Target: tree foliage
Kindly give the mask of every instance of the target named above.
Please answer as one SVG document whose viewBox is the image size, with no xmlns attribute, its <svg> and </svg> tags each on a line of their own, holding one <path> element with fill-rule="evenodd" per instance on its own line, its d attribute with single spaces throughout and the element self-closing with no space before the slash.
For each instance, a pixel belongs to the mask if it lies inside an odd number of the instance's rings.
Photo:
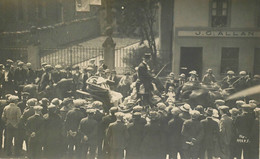
<svg viewBox="0 0 260 159">
<path fill-rule="evenodd" d="M 152 56 L 152 60 L 155 65 L 157 56 L 156 55 L 157 51 L 155 39 L 154 25 L 156 21 L 158 9 L 158 4 L 160 0 L 117 0 L 115 4 L 116 16 L 117 23 L 118 25 L 118 29 L 120 33 L 130 36 L 134 35 L 135 36 L 139 36 L 141 40 L 141 44 L 143 44 L 146 40 Z"/>
</svg>

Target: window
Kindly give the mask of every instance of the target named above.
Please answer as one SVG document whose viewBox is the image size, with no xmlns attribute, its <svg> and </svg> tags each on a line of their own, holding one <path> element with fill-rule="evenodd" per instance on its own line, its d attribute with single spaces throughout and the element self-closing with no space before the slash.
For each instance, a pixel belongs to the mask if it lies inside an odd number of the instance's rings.
<svg viewBox="0 0 260 159">
<path fill-rule="evenodd" d="M 228 4 L 229 6 L 228 0 L 212 0 L 211 7 L 211 23 L 212 27 L 225 27 L 227 26 L 228 16 Z"/>
<path fill-rule="evenodd" d="M 221 65 L 221 73 L 225 73 L 229 70 L 234 70 L 232 71 L 236 72 L 238 71 L 239 57 L 239 49 L 237 48 L 222 48 Z"/>
</svg>

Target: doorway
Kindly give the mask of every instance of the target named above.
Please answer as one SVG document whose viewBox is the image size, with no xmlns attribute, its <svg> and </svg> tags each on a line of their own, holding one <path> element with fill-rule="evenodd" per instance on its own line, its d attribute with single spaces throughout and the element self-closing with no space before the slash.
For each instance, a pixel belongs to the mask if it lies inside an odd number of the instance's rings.
<svg viewBox="0 0 260 159">
<path fill-rule="evenodd" d="M 187 77 L 189 76 L 189 72 L 193 70 L 196 70 L 199 77 L 201 80 L 202 72 L 202 47 L 181 47 L 180 65 L 180 73 L 184 73 L 186 76 Z"/>
</svg>

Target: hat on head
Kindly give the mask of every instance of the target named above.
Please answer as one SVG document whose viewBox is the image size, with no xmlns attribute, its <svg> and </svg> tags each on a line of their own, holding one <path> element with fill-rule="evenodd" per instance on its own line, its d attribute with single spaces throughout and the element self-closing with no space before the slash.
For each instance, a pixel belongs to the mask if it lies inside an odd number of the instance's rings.
<svg viewBox="0 0 260 159">
<path fill-rule="evenodd" d="M 80 107 L 85 105 L 86 103 L 87 105 L 87 101 L 84 99 L 77 99 L 73 100 L 73 102 L 75 107 Z"/>
<path fill-rule="evenodd" d="M 253 103 L 257 105 L 258 105 L 258 102 L 255 100 L 249 100 L 249 104 Z"/>
<path fill-rule="evenodd" d="M 124 116 L 125 115 L 121 112 L 116 112 L 115 115 L 117 119 L 121 119 L 122 120 Z"/>
<path fill-rule="evenodd" d="M 220 110 L 224 110 L 229 109 L 229 107 L 224 105 L 220 106 L 217 108 Z"/>
<path fill-rule="evenodd" d="M 26 65 L 27 67 L 31 67 L 32 64 L 28 62 L 27 64 L 26 62 Z"/>
<path fill-rule="evenodd" d="M 233 108 L 229 110 L 230 114 L 233 115 L 238 115 L 239 111 L 237 108 Z"/>
<path fill-rule="evenodd" d="M 230 70 L 226 72 L 228 73 L 226 74 L 230 75 L 234 75 L 234 71 Z"/>
<path fill-rule="evenodd" d="M 195 110 L 200 111 L 198 112 L 203 112 L 203 106 L 201 105 L 197 105 L 195 108 Z"/>
<path fill-rule="evenodd" d="M 89 109 L 85 112 L 87 112 L 87 114 L 95 114 L 96 110 L 94 109 Z"/>
<path fill-rule="evenodd" d="M 19 97 L 14 95 L 12 95 L 8 97 L 8 100 L 12 103 L 13 102 L 17 102 L 19 99 Z"/>
<path fill-rule="evenodd" d="M 134 108 L 133 106 L 133 111 L 137 112 L 141 112 L 143 108 L 140 106 L 135 106 Z"/>
<path fill-rule="evenodd" d="M 24 62 L 20 61 L 19 63 L 18 61 L 18 66 L 23 66 L 24 64 Z"/>
<path fill-rule="evenodd" d="M 56 106 L 52 104 L 48 106 L 48 110 L 51 110 L 56 109 Z"/>
<path fill-rule="evenodd" d="M 163 110 L 167 109 L 166 108 L 166 105 L 163 103 L 161 102 L 157 104 L 158 109 Z"/>
<path fill-rule="evenodd" d="M 220 105 L 224 105 L 225 103 L 225 101 L 221 99 L 217 99 L 216 101 L 215 99 L 215 104 Z"/>
<path fill-rule="evenodd" d="M 27 92 L 22 92 L 21 95 L 24 96 L 29 96 L 31 94 Z"/>
<path fill-rule="evenodd" d="M 118 111 L 118 108 L 116 107 L 111 107 L 109 111 L 112 113 L 114 113 Z"/>
<path fill-rule="evenodd" d="M 257 74 L 252 77 L 254 78 L 256 78 L 260 79 L 260 75 Z"/>
<path fill-rule="evenodd" d="M 33 109 L 36 110 L 42 110 L 44 108 L 41 106 L 34 106 Z"/>
<path fill-rule="evenodd" d="M 172 72 L 170 72 L 169 77 L 174 77 L 174 73 Z"/>
<path fill-rule="evenodd" d="M 197 75 L 197 72 L 194 70 L 193 70 L 188 73 L 190 74 Z"/>
<path fill-rule="evenodd" d="M 192 118 L 192 119 L 196 119 L 200 116 L 200 112 L 196 110 L 192 110 L 191 109 L 190 114 Z"/>
<path fill-rule="evenodd" d="M 68 105 L 69 103 L 73 102 L 73 99 L 71 98 L 63 98 L 65 99 L 61 102 L 65 105 Z"/>
<path fill-rule="evenodd" d="M 46 66 L 48 64 L 44 62 L 44 63 L 41 64 L 42 67 Z"/>
<path fill-rule="evenodd" d="M 39 101 L 35 98 L 31 98 L 27 100 L 26 104 L 29 106 L 35 106 L 37 103 Z"/>
<path fill-rule="evenodd" d="M 210 68 L 209 69 L 208 68 L 206 72 L 209 73 L 214 71 Z"/>
<path fill-rule="evenodd" d="M 45 70 L 51 70 L 52 68 L 52 66 L 50 65 L 46 65 L 44 66 Z"/>
<path fill-rule="evenodd" d="M 180 110 L 184 112 L 189 112 L 191 108 L 189 104 L 184 104 L 184 105 L 180 107 Z"/>
<path fill-rule="evenodd" d="M 182 73 L 181 75 L 180 73 L 180 77 L 186 78 L 185 77 L 186 75 Z"/>
<path fill-rule="evenodd" d="M 237 100 L 236 103 L 237 106 L 243 106 L 241 105 L 247 104 L 245 102 L 241 100 Z"/>
<path fill-rule="evenodd" d="M 56 106 L 61 104 L 61 102 L 58 98 L 54 98 L 51 102 L 53 105 L 57 105 Z"/>
<path fill-rule="evenodd" d="M 249 104 L 244 104 L 240 106 L 243 108 L 251 108 L 251 105 Z"/>
<path fill-rule="evenodd" d="M 6 62 L 9 63 L 13 63 L 13 60 L 9 59 L 7 59 Z"/>
<path fill-rule="evenodd" d="M 63 67 L 60 65 L 55 65 L 55 69 L 61 69 Z"/>
<path fill-rule="evenodd" d="M 246 75 L 247 74 L 246 71 L 241 71 L 240 70 L 239 75 Z"/>
<path fill-rule="evenodd" d="M 159 116 L 159 114 L 155 111 L 151 111 L 150 114 L 150 119 L 153 120 L 157 119 Z"/>
<path fill-rule="evenodd" d="M 87 68 L 83 70 L 85 71 L 91 71 L 95 70 L 91 67 L 87 67 Z"/>
</svg>

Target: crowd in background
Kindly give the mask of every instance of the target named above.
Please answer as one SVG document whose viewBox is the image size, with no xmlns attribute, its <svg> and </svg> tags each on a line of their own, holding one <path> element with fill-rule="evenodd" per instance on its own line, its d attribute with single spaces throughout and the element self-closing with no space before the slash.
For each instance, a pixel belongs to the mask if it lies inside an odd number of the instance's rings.
<svg viewBox="0 0 260 159">
<path fill-rule="evenodd" d="M 241 158 L 242 153 L 245 159 L 259 159 L 259 122 L 260 110 L 258 101 L 252 100 L 237 100 L 235 105 L 227 105 L 223 99 L 216 99 L 213 107 L 198 105 L 193 108 L 187 103 L 175 104 L 175 91 L 185 83 L 199 81 L 196 71 L 191 71 L 188 78 L 182 73 L 177 80 L 172 72 L 168 75 L 164 88 L 164 99 L 148 110 L 137 103 L 129 101 L 125 104 L 130 105 L 132 109 L 126 112 L 121 111 L 119 107 L 111 107 L 108 112 L 104 110 L 105 104 L 92 98 L 79 99 L 75 96 L 59 99 L 55 97 L 38 99 L 32 98 L 30 93 L 22 91 L 25 84 L 36 84 L 39 92 L 48 89 L 64 78 L 72 78 L 77 90 L 86 91 L 87 81 L 91 76 L 100 76 L 105 79 L 110 89 L 121 93 L 124 99 L 128 97 L 133 84 L 138 78 L 138 73 L 126 73 L 123 77 L 119 77 L 114 70 L 109 70 L 102 59 L 97 67 L 94 60 L 90 60 L 88 65 L 81 73 L 81 68 L 77 66 L 72 67 L 52 66 L 43 62 L 41 69 L 33 70 L 30 63 L 25 64 L 21 61 L 14 62 L 8 59 L 5 65 L 0 64 L 0 91 L 1 95 L 0 112 L 1 116 L 0 127 L 0 150 L 0 157 L 6 155 L 10 157 L 25 155 L 33 159 L 45 158 L 52 159 L 64 158 L 117 159 L 164 159 L 168 156 L 173 159 L 179 155 L 181 159 L 212 158 L 230 159 Z M 221 82 L 222 89 L 234 86 L 240 90 L 260 84 L 260 76 L 255 74 L 252 78 L 244 71 L 239 72 L 239 77 L 235 78 L 234 71 L 228 71 L 226 76 Z M 203 77 L 201 82 L 207 85 L 217 82 L 210 68 Z M 26 153 L 23 149 L 24 143 L 26 147 Z"/>
</svg>

